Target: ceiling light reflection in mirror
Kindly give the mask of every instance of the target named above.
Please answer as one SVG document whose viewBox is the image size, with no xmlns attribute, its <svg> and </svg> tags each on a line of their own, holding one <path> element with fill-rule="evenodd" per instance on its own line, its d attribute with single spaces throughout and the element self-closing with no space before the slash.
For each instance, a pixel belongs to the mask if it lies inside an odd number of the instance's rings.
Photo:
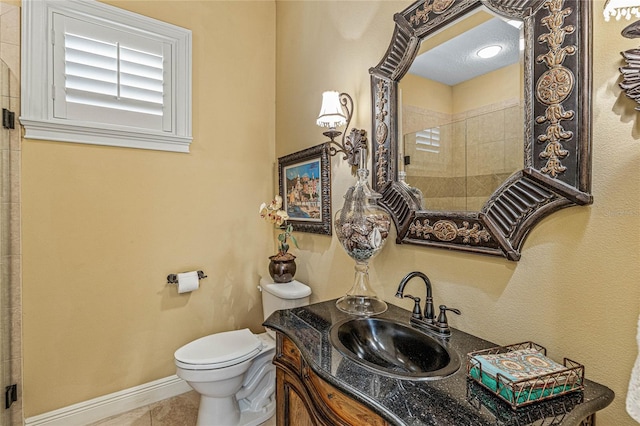
<svg viewBox="0 0 640 426">
<path fill-rule="evenodd" d="M 522 143 L 524 131 L 523 102 L 523 48 L 522 21 L 501 18 L 482 7 L 478 12 L 469 15 L 422 41 L 419 51 L 408 73 L 400 83 L 400 98 L 402 102 L 400 130 L 403 139 L 398 168 L 405 171 L 407 184 L 419 189 L 424 194 L 423 207 L 429 210 L 450 211 L 479 211 L 487 199 L 506 178 L 523 167 Z M 481 58 L 480 51 L 490 46 L 496 51 L 491 58 Z"/>
</svg>

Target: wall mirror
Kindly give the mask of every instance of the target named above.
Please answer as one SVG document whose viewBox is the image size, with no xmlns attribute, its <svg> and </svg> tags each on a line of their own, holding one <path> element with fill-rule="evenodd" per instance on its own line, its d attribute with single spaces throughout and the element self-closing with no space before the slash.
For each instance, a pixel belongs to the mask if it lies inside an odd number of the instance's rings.
<svg viewBox="0 0 640 426">
<path fill-rule="evenodd" d="M 373 117 L 373 188 L 382 194 L 381 205 L 392 214 L 398 233 L 397 242 L 424 245 L 501 256 L 514 261 L 520 258 L 522 245 L 529 231 L 545 216 L 565 207 L 591 204 L 590 105 L 591 2 L 574 0 L 420 0 L 394 16 L 395 28 L 389 47 L 378 65 L 370 69 Z M 498 53 L 487 60 L 479 57 L 484 47 L 492 47 Z"/>
</svg>

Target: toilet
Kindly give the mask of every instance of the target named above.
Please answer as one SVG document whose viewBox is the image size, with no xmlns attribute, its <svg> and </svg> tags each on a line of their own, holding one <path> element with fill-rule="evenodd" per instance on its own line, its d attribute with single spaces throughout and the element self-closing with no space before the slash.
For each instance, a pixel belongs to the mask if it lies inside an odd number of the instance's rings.
<svg viewBox="0 0 640 426">
<path fill-rule="evenodd" d="M 202 337 L 183 346 L 174 353 L 177 375 L 184 380 L 201 395 L 197 426 L 256 426 L 268 420 L 275 412 L 275 367 L 272 363 L 275 352 L 275 333 L 271 330 L 255 335 L 248 329 L 243 329 L 218 333 Z M 288 283 L 274 283 L 270 280 L 262 278 L 258 287 L 262 294 L 263 315 L 265 319 L 276 310 L 308 305 L 311 292 L 309 287 L 295 280 Z"/>
</svg>

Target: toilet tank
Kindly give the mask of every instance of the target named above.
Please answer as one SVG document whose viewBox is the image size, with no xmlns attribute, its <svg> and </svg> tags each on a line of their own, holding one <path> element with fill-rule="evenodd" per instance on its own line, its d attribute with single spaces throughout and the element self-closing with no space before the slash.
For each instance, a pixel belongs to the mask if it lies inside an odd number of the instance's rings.
<svg viewBox="0 0 640 426">
<path fill-rule="evenodd" d="M 310 287 L 298 281 L 294 280 L 288 283 L 274 283 L 270 279 L 261 278 L 259 287 L 262 294 L 262 303 L 264 319 L 268 318 L 274 311 L 282 309 L 288 309 L 308 305 L 309 303 L 309 295 L 312 293 Z"/>
</svg>

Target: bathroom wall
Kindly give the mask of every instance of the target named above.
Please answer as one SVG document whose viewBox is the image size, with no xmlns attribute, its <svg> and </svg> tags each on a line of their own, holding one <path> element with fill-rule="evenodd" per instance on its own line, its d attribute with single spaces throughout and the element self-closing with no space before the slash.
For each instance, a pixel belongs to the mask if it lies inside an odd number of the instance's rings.
<svg viewBox="0 0 640 426">
<path fill-rule="evenodd" d="M 408 272 L 419 269 L 429 275 L 434 286 L 435 301 L 461 309 L 463 315 L 450 318 L 454 326 L 500 344 L 507 344 L 530 339 L 547 347 L 550 356 L 557 359 L 568 357 L 586 364 L 586 377 L 611 387 L 617 396 L 612 405 L 598 414 L 598 424 L 628 426 L 636 424 L 625 412 L 625 395 L 632 366 L 637 354 L 636 333 L 640 294 L 640 115 L 618 87 L 621 58 L 619 51 L 639 46 L 638 40 L 624 39 L 619 33 L 629 22 L 604 22 L 602 15 L 604 1 L 593 1 L 593 193 L 596 201 L 592 206 L 569 208 L 546 218 L 533 229 L 523 246 L 522 259 L 516 264 L 502 259 L 394 243 L 395 235 L 391 235 L 385 248 L 371 263 L 371 280 L 374 288 L 385 300 L 410 309 L 410 303 L 393 298 L 399 280 Z M 368 69 L 377 64 L 385 52 L 393 31 L 393 15 L 409 5 L 411 1 L 377 1 L 355 2 L 314 1 L 305 2 L 277 1 L 277 72 L 276 155 L 280 156 L 323 142 L 322 130 L 315 125 L 323 91 L 331 89 L 350 93 L 357 105 L 352 127 L 366 128 L 371 139 L 371 104 Z M 333 237 L 304 234 L 299 240 L 297 279 L 312 285 L 314 301 L 338 297 L 350 288 L 353 278 L 353 263 Z M 354 181 L 346 164 L 336 156 L 332 164 L 332 196 L 334 212 L 342 206 L 344 192 Z M 418 281 L 409 285 L 418 296 L 422 290 Z"/>
<path fill-rule="evenodd" d="M 417 109 L 430 111 L 434 113 L 441 113 L 450 115 L 454 109 L 453 87 L 436 81 L 418 76 L 414 74 L 407 73 L 401 81 L 399 88 L 403 106 L 410 106 Z M 408 128 L 403 128 L 403 133 L 415 132 L 420 129 L 410 125 L 413 123 L 406 123 L 408 118 L 403 115 L 403 126 L 408 126 Z"/>
<path fill-rule="evenodd" d="M 258 206 L 274 196 L 275 126 L 275 3 L 271 1 L 136 1 L 112 0 L 107 3 L 193 30 L 193 141 L 190 154 L 172 153 L 23 139 L 22 179 L 23 257 L 24 406 L 26 418 L 175 374 L 172 354 L 179 346 L 209 333 L 247 327 L 261 332 L 262 313 L 258 288 L 259 276 L 267 272 L 268 256 L 276 250 L 272 227 L 258 217 Z M 202 269 L 208 276 L 194 293 L 178 295 L 175 287 L 166 284 L 167 274 Z"/>
</svg>

